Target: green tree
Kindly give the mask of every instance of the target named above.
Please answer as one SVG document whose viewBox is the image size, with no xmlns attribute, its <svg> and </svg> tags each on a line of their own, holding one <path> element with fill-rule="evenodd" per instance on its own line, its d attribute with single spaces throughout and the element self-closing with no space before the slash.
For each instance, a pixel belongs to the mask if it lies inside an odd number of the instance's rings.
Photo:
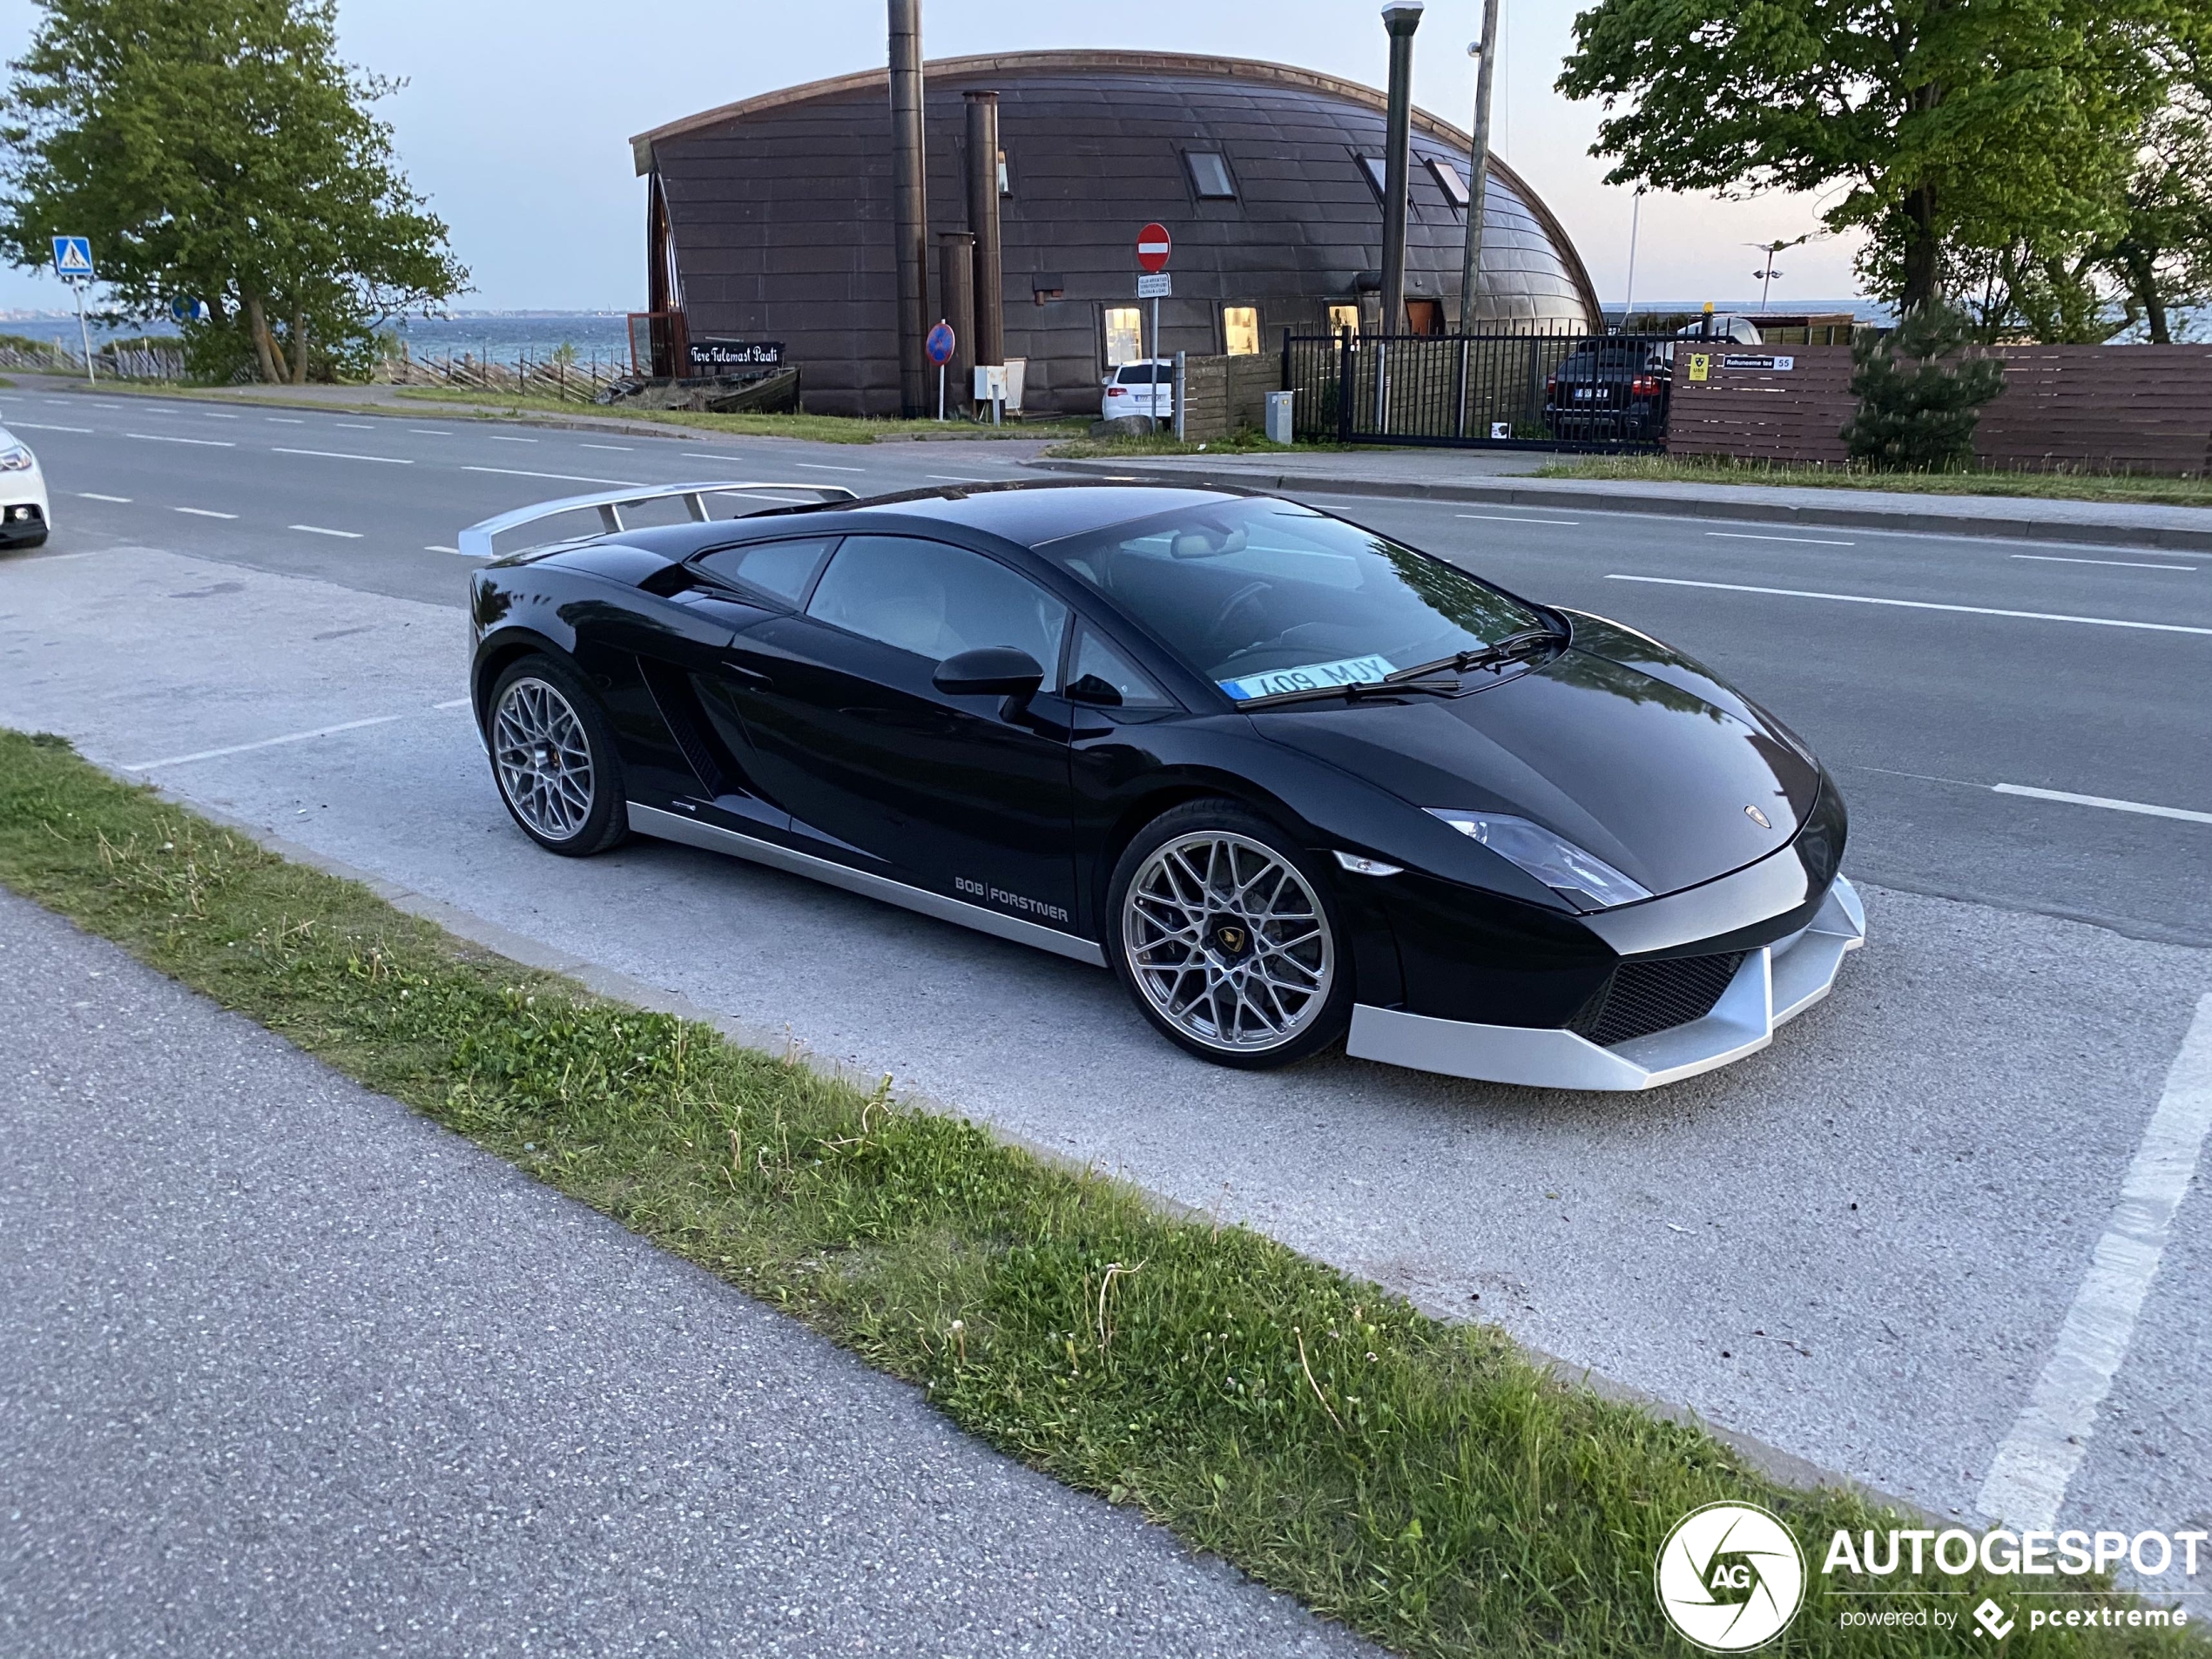
<svg viewBox="0 0 2212 1659">
<path fill-rule="evenodd" d="M 1911 310 L 1961 285 L 1955 262 L 1964 250 L 2051 246 L 2074 237 L 2117 234 L 2136 135 L 2165 99 L 2166 73 L 2158 49 L 2202 0 L 1602 0 L 1575 17 L 1576 45 L 1557 84 L 1570 98 L 1602 99 L 1608 112 L 1593 152 L 1615 160 L 1610 182 L 1743 196 L 1770 188 L 1826 195 L 1828 229 L 1867 233 L 1861 272 L 1873 291 Z"/>
<path fill-rule="evenodd" d="M 379 320 L 436 305 L 465 285 L 466 273 L 448 250 L 446 227 L 408 186 L 394 157 L 390 128 L 368 108 L 400 84 L 342 64 L 336 53 L 334 0 L 38 0 L 44 17 L 1 101 L 0 253 L 21 267 L 44 264 L 54 233 L 89 233 L 118 313 L 151 318 L 177 297 L 205 301 L 211 317 L 187 327 L 187 352 L 198 370 L 225 376 L 249 367 L 265 381 L 299 381 L 361 358 Z"/>
<path fill-rule="evenodd" d="M 1842 434 L 1851 457 L 1877 471 L 1948 471 L 1971 465 L 1979 410 L 2003 390 L 2005 370 L 2001 361 L 1966 352 L 1973 328 L 1965 313 L 1936 301 L 1909 311 L 1887 337 L 1855 342 L 1852 392 L 1860 401 Z"/>
</svg>

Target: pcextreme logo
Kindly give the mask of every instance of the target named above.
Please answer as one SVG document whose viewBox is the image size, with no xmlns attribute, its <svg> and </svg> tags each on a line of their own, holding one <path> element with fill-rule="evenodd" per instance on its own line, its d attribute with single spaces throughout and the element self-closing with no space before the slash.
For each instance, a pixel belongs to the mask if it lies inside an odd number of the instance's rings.
<svg viewBox="0 0 2212 1659">
<path fill-rule="evenodd" d="M 1757 1506 L 1720 1501 L 1691 1512 L 1673 1528 L 1660 1549 L 1656 1569 L 1656 1596 L 1669 1623 L 1687 1642 L 1712 1653 L 1738 1653 L 1758 1648 L 1781 1634 L 1797 1614 L 1804 1598 L 1806 1568 L 1797 1539 L 1776 1515 Z"/>
</svg>

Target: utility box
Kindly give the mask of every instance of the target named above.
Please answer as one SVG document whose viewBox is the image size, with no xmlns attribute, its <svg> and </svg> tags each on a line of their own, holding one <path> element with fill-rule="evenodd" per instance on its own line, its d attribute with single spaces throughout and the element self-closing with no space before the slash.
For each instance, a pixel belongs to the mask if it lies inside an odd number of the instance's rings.
<svg viewBox="0 0 2212 1659">
<path fill-rule="evenodd" d="M 1265 434 L 1270 442 L 1288 445 L 1294 442 L 1293 402 L 1295 393 L 1291 391 L 1274 391 L 1265 395 Z"/>
</svg>

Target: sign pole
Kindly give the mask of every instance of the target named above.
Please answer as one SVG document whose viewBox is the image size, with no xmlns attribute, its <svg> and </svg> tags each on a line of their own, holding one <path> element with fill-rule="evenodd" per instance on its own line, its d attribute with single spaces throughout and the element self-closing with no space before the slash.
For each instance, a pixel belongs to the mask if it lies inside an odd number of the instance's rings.
<svg viewBox="0 0 2212 1659">
<path fill-rule="evenodd" d="M 89 385 L 97 383 L 92 354 L 89 342 L 89 332 L 85 316 L 84 300 L 84 284 L 80 281 L 74 281 L 71 284 L 76 299 L 76 304 L 80 327 L 80 341 L 84 350 Z"/>
<path fill-rule="evenodd" d="M 941 424 L 946 420 L 946 383 L 947 373 L 945 365 L 939 364 L 939 389 L 937 420 Z"/>
</svg>

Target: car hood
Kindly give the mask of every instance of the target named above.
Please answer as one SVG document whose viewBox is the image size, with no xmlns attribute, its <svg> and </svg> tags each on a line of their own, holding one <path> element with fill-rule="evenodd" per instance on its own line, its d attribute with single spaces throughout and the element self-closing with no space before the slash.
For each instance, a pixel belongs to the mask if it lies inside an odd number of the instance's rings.
<svg viewBox="0 0 2212 1659">
<path fill-rule="evenodd" d="M 1287 708 L 1253 717 L 1264 736 L 1386 790 L 1416 807 L 1501 812 L 1532 819 L 1602 858 L 1658 895 L 1697 885 L 1753 863 L 1787 845 L 1819 797 L 1819 766 L 1785 729 L 1692 664 L 1664 677 L 1577 646 L 1472 695 L 1356 704 L 1341 709 Z"/>
</svg>

